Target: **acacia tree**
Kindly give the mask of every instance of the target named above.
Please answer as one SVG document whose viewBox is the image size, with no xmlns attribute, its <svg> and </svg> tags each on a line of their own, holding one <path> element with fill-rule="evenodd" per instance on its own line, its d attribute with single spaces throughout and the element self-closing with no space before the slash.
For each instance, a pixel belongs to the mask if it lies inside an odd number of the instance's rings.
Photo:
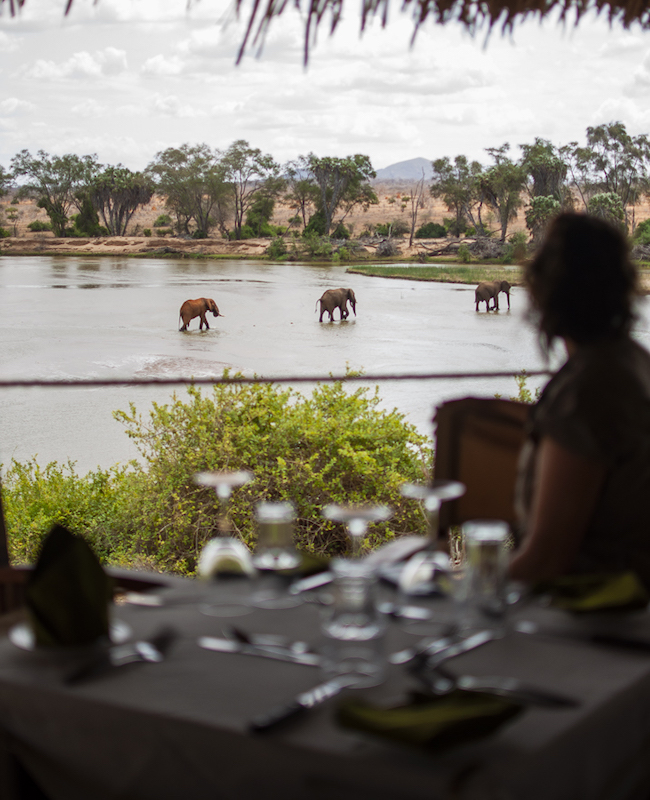
<svg viewBox="0 0 650 800">
<path fill-rule="evenodd" d="M 115 236 L 122 236 L 126 235 L 127 226 L 138 207 L 149 202 L 153 194 L 153 183 L 149 178 L 138 172 L 134 172 L 121 165 L 114 167 L 108 167 L 93 180 L 88 190 L 88 195 L 94 210 L 100 214 L 104 224 L 111 234 Z"/>
<path fill-rule="evenodd" d="M 291 208 L 295 210 L 302 220 L 303 228 L 307 226 L 308 218 L 317 204 L 319 193 L 318 188 L 309 174 L 307 159 L 303 155 L 294 161 L 288 162 L 284 168 L 284 172 L 286 183 L 286 192 L 284 198 Z"/>
<path fill-rule="evenodd" d="M 167 149 L 158 153 L 153 161 L 146 168 L 145 175 L 153 180 L 159 193 L 166 196 L 166 206 L 176 215 L 176 225 L 178 233 L 190 234 L 190 223 L 194 221 L 196 228 L 196 235 L 203 238 L 208 236 L 211 228 L 215 223 L 224 231 L 227 216 L 226 207 L 232 195 L 232 190 L 226 179 L 225 173 L 218 151 L 214 151 L 206 144 L 192 145 L 184 144 L 180 147 Z"/>
<path fill-rule="evenodd" d="M 96 155 L 79 156 L 72 154 L 60 156 L 51 156 L 40 149 L 35 157 L 27 150 L 23 150 L 12 159 L 11 165 L 14 177 L 27 178 L 18 191 L 17 196 L 32 197 L 36 198 L 38 207 L 43 208 L 50 219 L 54 234 L 58 237 L 66 237 L 66 227 L 71 209 L 75 206 L 80 212 L 83 201 L 83 194 L 101 168 L 96 159 Z"/>
<path fill-rule="evenodd" d="M 334 214 L 339 208 L 343 209 L 342 221 L 355 206 L 367 207 L 378 202 L 375 192 L 368 182 L 376 176 L 369 157 L 359 154 L 343 158 L 331 157 L 318 158 L 311 152 L 307 157 L 303 157 L 309 173 L 318 188 L 318 208 L 323 214 L 325 235 L 329 235 Z"/>
<path fill-rule="evenodd" d="M 500 242 L 505 242 L 509 222 L 515 219 L 522 204 L 521 193 L 525 186 L 526 174 L 522 166 L 514 162 L 506 155 L 510 147 L 508 142 L 498 148 L 485 148 L 494 160 L 495 164 L 483 173 L 480 179 L 486 203 L 497 213 L 501 230 Z"/>
<path fill-rule="evenodd" d="M 240 239 L 245 218 L 248 211 L 260 195 L 274 198 L 283 190 L 284 182 L 279 176 L 280 167 L 272 156 L 263 154 L 260 149 L 251 147 L 246 140 L 235 140 L 224 153 L 220 162 L 225 180 L 230 184 L 234 208 L 234 237 Z"/>
<path fill-rule="evenodd" d="M 480 179 L 483 172 L 483 166 L 477 161 L 469 162 L 465 155 L 457 155 L 452 163 L 448 157 L 441 158 L 432 162 L 433 178 L 430 189 L 432 196 L 441 198 L 449 211 L 454 212 L 456 235 L 465 228 L 468 219 L 479 234 L 484 234 L 485 230 L 481 215 L 481 209 L 484 198 Z"/>
<path fill-rule="evenodd" d="M 415 186 L 412 186 L 409 193 L 408 203 L 410 204 L 409 212 L 410 220 L 410 225 L 409 248 L 412 247 L 417 221 L 419 210 L 424 207 L 425 203 L 424 199 L 425 189 L 425 175 L 423 169 L 422 174 L 420 179 Z"/>
<path fill-rule="evenodd" d="M 534 242 L 538 242 L 542 237 L 550 221 L 563 209 L 573 208 L 573 198 L 566 182 L 569 167 L 560 150 L 547 140 L 537 137 L 532 145 L 520 145 L 522 152 L 521 164 L 528 179 L 526 188 L 530 199 L 529 204 L 525 211 L 526 224 L 530 231 Z"/>
</svg>

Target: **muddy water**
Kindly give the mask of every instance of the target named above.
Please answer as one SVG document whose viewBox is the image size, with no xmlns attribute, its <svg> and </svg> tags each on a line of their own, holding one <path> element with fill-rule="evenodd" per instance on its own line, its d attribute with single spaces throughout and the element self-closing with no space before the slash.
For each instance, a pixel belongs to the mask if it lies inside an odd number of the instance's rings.
<svg viewBox="0 0 650 800">
<path fill-rule="evenodd" d="M 384 374 L 440 371 L 534 369 L 543 365 L 533 333 L 523 319 L 525 304 L 523 290 L 513 289 L 511 312 L 475 313 L 472 287 L 381 279 L 345 274 L 345 267 L 264 264 L 259 262 L 59 258 L 44 256 L 0 259 L 0 378 L 44 378 L 220 376 L 224 368 L 265 376 L 343 373 L 346 367 Z M 0 391 L 0 460 L 36 458 L 40 462 L 75 460 L 79 472 L 135 458 L 138 452 L 110 413 L 133 402 L 145 413 L 152 400 L 165 401 L 172 392 L 165 388 L 118 387 L 107 389 L 7 389 Z M 431 434 L 430 418 L 437 401 L 468 394 L 509 396 L 516 388 L 512 379 L 392 383 L 381 383 L 382 406 L 399 410 L 423 432 Z M 341 322 L 319 324 L 314 303 L 326 288 L 352 286 L 358 298 L 357 316 Z M 188 334 L 178 332 L 178 311 L 183 300 L 204 296 L 215 298 L 224 318 L 210 319 L 211 330 L 200 333 L 195 319 Z M 650 346 L 650 313 L 644 308 L 638 336 Z"/>
</svg>

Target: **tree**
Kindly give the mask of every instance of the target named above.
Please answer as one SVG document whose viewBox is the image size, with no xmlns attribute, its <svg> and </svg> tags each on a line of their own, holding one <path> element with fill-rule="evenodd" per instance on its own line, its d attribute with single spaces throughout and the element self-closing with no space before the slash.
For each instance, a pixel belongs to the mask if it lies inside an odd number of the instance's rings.
<svg viewBox="0 0 650 800">
<path fill-rule="evenodd" d="M 522 156 L 521 165 L 524 169 L 529 180 L 528 191 L 530 197 L 554 197 L 564 208 L 573 204 L 566 183 L 568 168 L 566 160 L 560 150 L 547 140 L 537 137 L 532 145 L 521 144 Z"/>
<path fill-rule="evenodd" d="M 618 194 L 611 192 L 604 192 L 593 195 L 589 200 L 587 209 L 590 215 L 599 217 L 620 228 L 626 228 L 626 218 L 625 209 Z"/>
<path fill-rule="evenodd" d="M 419 210 L 424 207 L 424 193 L 425 175 L 423 169 L 421 178 L 416 185 L 411 187 L 409 195 L 410 209 L 409 208 L 410 224 L 409 248 L 412 246 L 416 228 Z"/>
<path fill-rule="evenodd" d="M 318 208 L 323 212 L 325 235 L 330 235 L 334 213 L 341 207 L 344 212 L 339 222 L 343 220 L 353 207 L 359 205 L 366 208 L 370 205 L 378 202 L 376 195 L 368 181 L 377 176 L 368 156 L 359 154 L 343 158 L 331 157 L 318 158 L 311 152 L 305 159 L 309 173 L 319 189 Z"/>
<path fill-rule="evenodd" d="M 317 203 L 319 191 L 313 180 L 309 175 L 307 159 L 303 155 L 296 160 L 287 163 L 284 168 L 287 189 L 284 199 L 301 217 L 304 229 L 306 228 L 311 211 Z"/>
<path fill-rule="evenodd" d="M 535 244 L 542 238 L 546 229 L 551 221 L 561 210 L 561 204 L 554 196 L 538 196 L 531 198 L 530 205 L 526 208 L 525 213 L 526 224 L 531 233 L 532 240 Z"/>
<path fill-rule="evenodd" d="M 634 207 L 642 195 L 650 193 L 650 181 L 648 177 L 648 168 L 650 164 L 650 139 L 645 134 L 634 137 L 630 136 L 621 121 L 587 128 L 587 147 L 581 147 L 574 141 L 562 149 L 566 155 L 573 184 L 578 192 L 586 211 L 595 195 L 612 193 L 618 196 L 624 213 L 626 227 L 634 229 Z"/>
<path fill-rule="evenodd" d="M 108 167 L 93 180 L 88 190 L 88 195 L 94 209 L 100 214 L 105 226 L 112 236 L 126 236 L 127 226 L 138 207 L 149 202 L 153 194 L 153 182 L 141 173 L 132 171 L 121 165 Z"/>
<path fill-rule="evenodd" d="M 284 182 L 279 176 L 280 167 L 270 155 L 263 154 L 260 149 L 251 147 L 246 140 L 235 140 L 222 156 L 221 163 L 226 181 L 230 184 L 234 201 L 234 237 L 240 239 L 245 217 L 248 211 L 259 196 L 275 197 L 283 190 Z"/>
<path fill-rule="evenodd" d="M 0 197 L 7 195 L 8 188 L 11 183 L 12 179 L 11 173 L 7 171 L 0 164 Z"/>
<path fill-rule="evenodd" d="M 482 185 L 480 179 L 484 169 L 478 161 L 469 162 L 465 155 L 457 155 L 452 163 L 448 157 L 438 159 L 432 163 L 433 173 L 433 180 L 430 189 L 432 196 L 441 198 L 449 211 L 455 212 L 455 231 L 456 235 L 466 228 L 467 219 L 471 222 L 477 232 L 481 234 L 485 233 L 484 227 L 481 217 L 481 208 L 483 201 Z M 478 210 L 475 218 L 474 214 L 474 208 Z"/>
<path fill-rule="evenodd" d="M 515 219 L 522 204 L 521 193 L 525 185 L 526 175 L 524 168 L 520 165 L 513 162 L 506 154 L 510 148 L 510 144 L 506 143 L 498 148 L 485 148 L 494 160 L 495 164 L 484 172 L 480 179 L 485 201 L 498 215 L 501 231 L 500 242 L 505 242 L 509 222 Z"/>
<path fill-rule="evenodd" d="M 95 155 L 79 156 L 72 154 L 60 156 L 51 156 L 40 149 L 35 157 L 27 150 L 23 150 L 13 158 L 11 163 L 14 176 L 27 178 L 16 196 L 36 197 L 38 207 L 43 208 L 50 219 L 55 237 L 66 237 L 66 227 L 71 209 L 75 207 L 80 211 L 82 201 L 81 196 L 100 168 Z"/>
<path fill-rule="evenodd" d="M 180 147 L 167 149 L 158 153 L 153 161 L 146 168 L 145 175 L 153 180 L 159 193 L 166 196 L 166 205 L 176 216 L 177 233 L 190 234 L 190 222 L 195 222 L 196 234 L 200 237 L 207 237 L 212 226 L 218 224 L 224 233 L 227 217 L 226 208 L 232 196 L 232 188 L 227 182 L 224 169 L 218 152 L 213 150 L 206 144 L 192 145 L 184 144 Z"/>
</svg>

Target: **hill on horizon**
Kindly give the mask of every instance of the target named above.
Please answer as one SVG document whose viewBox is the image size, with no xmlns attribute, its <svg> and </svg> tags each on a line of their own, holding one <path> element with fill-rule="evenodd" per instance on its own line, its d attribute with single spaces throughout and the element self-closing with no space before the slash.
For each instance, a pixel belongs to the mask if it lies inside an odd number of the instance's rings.
<svg viewBox="0 0 650 800">
<path fill-rule="evenodd" d="M 426 181 L 432 178 L 432 173 L 431 160 L 425 158 L 419 157 L 403 161 L 397 162 L 384 168 L 376 170 L 376 180 L 399 180 L 418 181 L 422 176 L 423 169 Z"/>
</svg>

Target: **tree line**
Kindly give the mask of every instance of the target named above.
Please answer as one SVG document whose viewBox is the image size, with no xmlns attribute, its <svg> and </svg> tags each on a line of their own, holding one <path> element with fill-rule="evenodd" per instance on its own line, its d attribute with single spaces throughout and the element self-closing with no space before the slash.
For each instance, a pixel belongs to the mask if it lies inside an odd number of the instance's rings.
<svg viewBox="0 0 650 800">
<path fill-rule="evenodd" d="M 312 153 L 283 165 L 244 140 L 236 140 L 224 152 L 202 144 L 168 148 L 158 153 L 142 172 L 134 172 L 120 164 L 116 166 L 99 164 L 96 155 L 51 155 L 41 150 L 35 155 L 24 149 L 12 159 L 9 171 L 0 166 L 0 189 L 3 195 L 13 185 L 15 199 L 33 198 L 50 219 L 49 227 L 57 237 L 107 234 L 123 237 L 137 208 L 148 203 L 154 194 L 164 195 L 167 210 L 174 215 L 174 227 L 178 235 L 206 238 L 216 228 L 223 237 L 238 239 L 279 233 L 270 223 L 276 201 L 281 198 L 296 210 L 290 224 L 301 224 L 319 235 L 328 236 L 332 231 L 335 212 L 339 212 L 338 226 L 354 207 L 379 202 L 369 181 L 376 176 L 368 156 L 358 154 L 346 157 L 318 157 Z"/>
<path fill-rule="evenodd" d="M 167 148 L 158 153 L 141 173 L 122 166 L 101 165 L 95 155 L 79 156 L 72 154 L 53 156 L 41 150 L 35 155 L 24 149 L 12 159 L 9 171 L 0 166 L 0 191 L 17 186 L 15 197 L 32 197 L 47 214 L 55 236 L 108 234 L 122 237 L 137 208 L 148 203 L 155 193 L 163 196 L 177 235 L 206 238 L 216 229 L 222 236 L 235 239 L 279 235 L 287 230 L 271 224 L 276 201 L 281 200 L 295 211 L 288 224 L 308 235 L 346 237 L 345 220 L 354 208 L 366 208 L 379 202 L 370 181 L 376 177 L 369 156 L 359 154 L 343 157 L 300 156 L 283 165 L 242 139 L 222 151 L 203 144 Z M 520 146 L 520 158 L 512 157 L 509 143 L 485 149 L 490 160 L 486 165 L 462 155 L 434 159 L 430 181 L 423 176 L 401 200 L 409 218 L 411 243 L 416 231 L 418 216 L 428 194 L 441 199 L 453 216 L 446 229 L 454 235 L 469 234 L 485 236 L 498 232 L 489 229 L 496 218 L 501 240 L 505 242 L 509 225 L 522 210 L 534 243 L 540 238 L 549 221 L 562 210 L 582 210 L 606 219 L 634 234 L 636 226 L 635 206 L 650 193 L 650 140 L 647 135 L 631 136 L 621 121 L 586 128 L 586 145 L 571 142 L 560 147 L 541 137 Z"/>
</svg>

